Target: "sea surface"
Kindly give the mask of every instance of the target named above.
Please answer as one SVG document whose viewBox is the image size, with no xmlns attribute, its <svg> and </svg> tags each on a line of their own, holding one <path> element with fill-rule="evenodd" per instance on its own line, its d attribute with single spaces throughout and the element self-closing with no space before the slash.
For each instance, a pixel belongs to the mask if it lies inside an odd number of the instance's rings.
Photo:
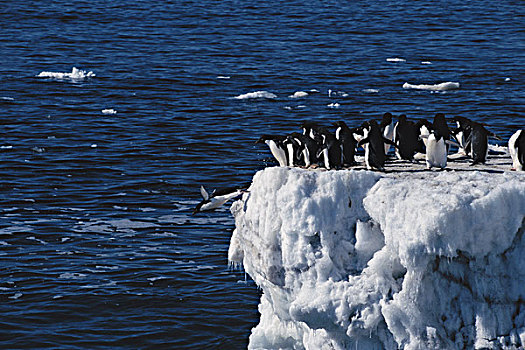
<svg viewBox="0 0 525 350">
<path fill-rule="evenodd" d="M 244 271 L 228 267 L 227 252 L 234 223 L 228 207 L 192 216 L 192 210 L 200 199 L 200 184 L 209 189 L 248 184 L 256 171 L 274 163 L 267 148 L 253 143 L 263 134 L 284 134 L 298 130 L 304 119 L 327 124 L 341 119 L 354 126 L 389 111 L 396 115 L 404 112 L 409 119 L 432 118 L 436 112 L 467 117 L 484 123 L 506 141 L 517 128 L 525 126 L 525 5 L 523 1 L 285 1 L 101 1 L 3 1 L 0 13 L 0 349 L 246 349 L 251 328 L 257 324 L 260 292 Z M 432 85 L 457 81 L 461 88 L 442 92 L 403 88 L 404 83 Z"/>
</svg>

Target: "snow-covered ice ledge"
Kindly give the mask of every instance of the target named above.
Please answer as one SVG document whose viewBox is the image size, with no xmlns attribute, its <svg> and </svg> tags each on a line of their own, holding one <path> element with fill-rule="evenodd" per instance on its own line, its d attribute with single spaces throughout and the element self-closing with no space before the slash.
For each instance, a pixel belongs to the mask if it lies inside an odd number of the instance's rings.
<svg viewBox="0 0 525 350">
<path fill-rule="evenodd" d="M 524 173 L 490 173 L 478 171 L 416 172 L 382 174 L 361 170 L 323 171 L 273 167 L 257 172 L 248 193 L 232 205 L 236 226 L 231 239 L 229 259 L 232 264 L 241 264 L 263 292 L 259 306 L 260 322 L 252 331 L 249 344 L 250 349 L 429 349 L 500 348 L 516 349 L 525 346 L 525 187 Z"/>
</svg>

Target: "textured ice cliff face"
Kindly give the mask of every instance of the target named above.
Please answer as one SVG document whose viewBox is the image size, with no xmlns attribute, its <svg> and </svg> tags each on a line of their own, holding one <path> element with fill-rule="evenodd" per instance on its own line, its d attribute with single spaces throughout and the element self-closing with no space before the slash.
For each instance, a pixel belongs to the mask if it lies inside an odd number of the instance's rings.
<svg viewBox="0 0 525 350">
<path fill-rule="evenodd" d="M 236 222 L 229 253 L 230 262 L 241 265 L 263 291 L 259 307 L 261 322 L 252 330 L 249 347 L 253 349 L 355 349 L 399 349 L 518 348 L 525 345 L 525 184 L 523 174 L 506 172 L 499 174 L 474 171 L 418 172 L 386 175 L 365 171 L 316 171 L 276 167 L 257 172 L 249 191 L 231 209 Z"/>
</svg>

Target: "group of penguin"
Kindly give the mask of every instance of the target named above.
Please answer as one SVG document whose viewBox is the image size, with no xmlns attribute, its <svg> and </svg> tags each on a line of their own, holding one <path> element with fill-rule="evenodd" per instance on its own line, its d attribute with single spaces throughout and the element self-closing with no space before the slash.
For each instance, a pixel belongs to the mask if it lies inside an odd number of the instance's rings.
<svg viewBox="0 0 525 350">
<path fill-rule="evenodd" d="M 366 169 L 384 171 L 384 166 L 392 145 L 399 160 L 413 161 L 424 157 L 428 170 L 434 167 L 442 169 L 446 168 L 449 145 L 455 145 L 460 156 L 471 158 L 471 165 L 486 162 L 488 151 L 488 138 L 497 136 L 486 129 L 484 125 L 464 117 L 457 116 L 450 119 L 456 125 L 451 130 L 443 113 L 437 113 L 431 123 L 423 118 L 415 122 L 408 120 L 405 115 L 400 115 L 394 125 L 392 113 L 386 112 L 379 123 L 375 120 L 366 121 L 357 127 L 349 128 L 343 120 L 333 123 L 335 131 L 331 132 L 325 127 L 309 122 L 302 122 L 302 133 L 294 132 L 288 135 L 263 135 L 255 143 L 265 143 L 280 166 L 318 167 L 323 166 L 327 169 L 338 169 L 358 165 L 355 159 L 357 148 L 362 147 L 365 152 Z M 246 192 L 246 188 L 233 187 L 214 191 L 210 194 L 201 186 L 202 201 L 194 209 L 193 214 L 203 211 L 213 210 Z M 509 139 L 508 145 L 513 164 L 512 170 L 523 171 L 525 163 L 525 130 L 519 129 Z"/>
<path fill-rule="evenodd" d="M 394 146 L 396 157 L 401 160 L 412 161 L 424 157 L 428 169 L 435 168 L 444 169 L 447 164 L 447 157 L 450 144 L 458 147 L 458 154 L 471 158 L 471 165 L 486 162 L 488 151 L 488 137 L 494 137 L 501 140 L 498 136 L 486 129 L 484 125 L 464 117 L 457 116 L 450 119 L 456 126 L 450 129 L 443 113 L 436 113 L 432 123 L 425 119 L 421 119 L 415 122 L 410 120 L 403 114 L 397 117 L 398 121 L 394 123 L 392 113 L 386 112 L 379 123 L 375 120 L 366 121 L 357 127 L 349 128 L 344 121 L 334 122 L 335 132 L 311 122 L 301 123 L 302 133 L 294 132 L 288 135 L 263 135 L 255 143 L 265 143 L 280 166 L 295 166 L 308 167 L 323 166 L 327 169 L 339 169 L 356 165 L 355 155 L 358 148 L 362 147 L 365 152 L 365 162 L 367 169 L 383 171 L 390 149 Z M 522 170 L 525 162 L 525 130 L 519 130 L 509 139 L 509 147 L 513 162 L 513 170 Z"/>
</svg>

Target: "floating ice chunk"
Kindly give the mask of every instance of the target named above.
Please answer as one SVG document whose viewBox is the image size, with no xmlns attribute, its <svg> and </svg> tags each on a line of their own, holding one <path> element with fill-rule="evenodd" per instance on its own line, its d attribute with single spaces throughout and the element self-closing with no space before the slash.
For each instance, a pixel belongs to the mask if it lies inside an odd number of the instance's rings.
<svg viewBox="0 0 525 350">
<path fill-rule="evenodd" d="M 363 89 L 362 91 L 366 93 L 377 93 L 380 91 L 377 89 Z"/>
<path fill-rule="evenodd" d="M 101 112 L 106 115 L 117 114 L 117 111 L 113 109 L 103 109 Z"/>
<path fill-rule="evenodd" d="M 276 95 L 267 91 L 254 91 L 256 92 L 251 92 L 239 95 L 233 98 L 242 100 L 247 99 L 258 99 L 260 98 L 273 99 L 277 97 Z"/>
<path fill-rule="evenodd" d="M 421 64 L 426 65 L 430 65 L 433 63 L 429 61 L 422 61 Z"/>
<path fill-rule="evenodd" d="M 215 78 L 220 79 L 225 79 L 226 80 L 232 78 L 229 76 L 218 76 Z"/>
<path fill-rule="evenodd" d="M 512 80 L 510 79 L 512 78 L 508 78 L 508 77 L 503 80 L 507 82 Z"/>
<path fill-rule="evenodd" d="M 91 71 L 88 72 L 83 70 L 77 69 L 76 67 L 72 67 L 72 72 L 68 73 L 58 72 L 43 71 L 38 74 L 37 77 L 45 77 L 57 79 L 62 80 L 66 79 L 77 80 L 82 80 L 86 78 L 95 77 L 96 75 Z"/>
<path fill-rule="evenodd" d="M 9 299 L 11 299 L 15 300 L 20 298 L 20 296 L 21 298 L 23 294 L 19 292 L 16 293 L 12 296 L 9 297 Z"/>
<path fill-rule="evenodd" d="M 0 149 L 11 149 L 14 147 L 11 145 L 2 145 L 1 147 L 0 145 Z"/>
<path fill-rule="evenodd" d="M 418 89 L 422 90 L 439 91 L 443 91 L 459 89 L 461 85 L 457 82 L 445 82 L 438 84 L 431 85 L 425 84 L 416 85 L 410 84 L 406 81 L 403 85 L 404 90 L 405 89 Z"/>
<path fill-rule="evenodd" d="M 66 272 L 68 273 L 63 273 L 59 275 L 59 278 L 62 279 L 82 279 L 86 277 L 86 275 L 81 273 L 74 273 Z"/>
<path fill-rule="evenodd" d="M 8 101 L 14 101 L 14 98 L 8 97 L 0 97 L 0 99 Z"/>
<path fill-rule="evenodd" d="M 327 107 L 332 108 L 339 108 L 340 106 L 340 104 L 336 102 L 335 103 L 331 103 L 327 105 Z"/>
<path fill-rule="evenodd" d="M 307 92 L 301 91 L 296 91 L 296 92 L 288 97 L 293 98 L 301 98 L 305 97 L 309 95 Z"/>
<path fill-rule="evenodd" d="M 90 147 L 92 148 L 96 148 L 99 146 L 96 144 L 91 144 Z"/>
<path fill-rule="evenodd" d="M 389 62 L 406 62 L 406 59 L 400 58 L 387 58 L 386 61 Z"/>
</svg>

